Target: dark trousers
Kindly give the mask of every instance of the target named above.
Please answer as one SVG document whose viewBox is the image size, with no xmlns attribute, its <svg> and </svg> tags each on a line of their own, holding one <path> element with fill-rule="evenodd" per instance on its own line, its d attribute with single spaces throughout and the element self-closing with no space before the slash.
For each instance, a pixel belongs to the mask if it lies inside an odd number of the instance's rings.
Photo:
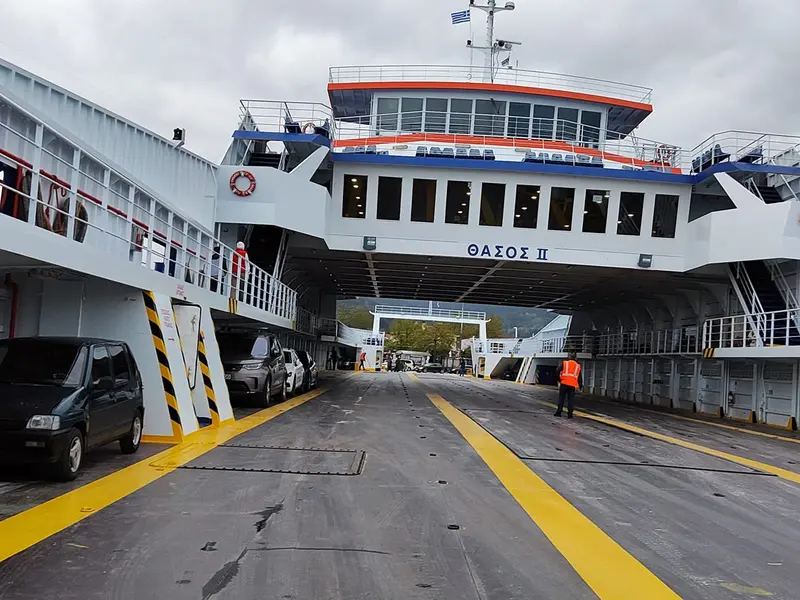
<svg viewBox="0 0 800 600">
<path fill-rule="evenodd" d="M 566 398 L 568 415 L 573 415 L 575 388 L 571 386 L 560 384 L 559 389 L 558 407 L 557 412 L 561 414 Z"/>
</svg>

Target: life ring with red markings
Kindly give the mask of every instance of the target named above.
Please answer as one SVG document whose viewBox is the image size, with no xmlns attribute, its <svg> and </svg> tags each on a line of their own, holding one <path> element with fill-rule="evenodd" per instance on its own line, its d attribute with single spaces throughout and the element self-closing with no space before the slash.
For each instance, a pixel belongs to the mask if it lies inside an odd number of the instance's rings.
<svg viewBox="0 0 800 600">
<path fill-rule="evenodd" d="M 245 170 L 239 170 L 232 174 L 229 181 L 230 188 L 233 193 L 238 196 L 249 196 L 256 190 L 256 179 L 253 174 Z M 237 184 L 240 178 L 244 178 L 248 180 L 248 187 L 244 189 L 240 188 Z"/>
</svg>

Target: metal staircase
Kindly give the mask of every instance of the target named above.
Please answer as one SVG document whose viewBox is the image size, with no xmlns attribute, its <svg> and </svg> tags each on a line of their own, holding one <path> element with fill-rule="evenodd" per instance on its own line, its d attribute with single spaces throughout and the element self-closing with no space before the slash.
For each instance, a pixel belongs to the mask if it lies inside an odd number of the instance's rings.
<svg viewBox="0 0 800 600">
<path fill-rule="evenodd" d="M 798 305 L 794 294 L 783 276 L 777 261 L 750 261 L 731 264 L 729 272 L 733 286 L 755 338 L 752 342 L 757 346 L 800 345 L 800 332 L 797 321 Z M 745 345 L 751 341 L 745 340 Z"/>
</svg>

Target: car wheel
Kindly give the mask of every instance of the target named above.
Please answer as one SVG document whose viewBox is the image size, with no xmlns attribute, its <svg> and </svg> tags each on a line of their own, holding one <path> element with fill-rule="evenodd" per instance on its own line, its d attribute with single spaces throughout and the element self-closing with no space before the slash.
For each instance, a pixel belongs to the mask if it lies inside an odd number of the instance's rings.
<svg viewBox="0 0 800 600">
<path fill-rule="evenodd" d="M 262 393 L 260 396 L 260 401 L 259 403 L 262 408 L 267 408 L 271 405 L 272 401 L 272 380 L 269 376 L 264 384 L 264 388 Z"/>
<path fill-rule="evenodd" d="M 132 422 L 130 431 L 122 438 L 120 440 L 120 449 L 123 454 L 134 454 L 138 449 L 141 441 L 143 425 L 141 413 L 137 412 Z"/>
<path fill-rule="evenodd" d="M 286 379 L 284 377 L 284 381 L 281 387 L 281 391 L 279 397 L 279 402 L 284 402 L 286 401 L 288 396 L 286 383 Z"/>
<path fill-rule="evenodd" d="M 57 462 L 53 465 L 55 478 L 61 481 L 71 481 L 75 479 L 81 466 L 84 452 L 84 447 L 82 433 L 78 430 L 72 427 L 67 434 L 67 442 L 61 456 Z"/>
</svg>

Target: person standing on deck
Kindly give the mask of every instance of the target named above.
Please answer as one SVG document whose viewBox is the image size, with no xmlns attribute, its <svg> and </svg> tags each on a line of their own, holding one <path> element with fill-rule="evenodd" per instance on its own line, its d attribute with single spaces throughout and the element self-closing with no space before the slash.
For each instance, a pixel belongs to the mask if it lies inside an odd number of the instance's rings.
<svg viewBox="0 0 800 600">
<path fill-rule="evenodd" d="M 236 249 L 232 257 L 233 284 L 232 287 L 233 297 L 243 301 L 243 293 L 245 285 L 245 277 L 247 272 L 249 259 L 244 242 L 239 241 L 236 245 Z"/>
<path fill-rule="evenodd" d="M 568 354 L 568 359 L 560 364 L 557 371 L 560 383 L 559 388 L 559 394 L 558 407 L 554 416 L 561 416 L 565 401 L 566 399 L 567 404 L 568 418 L 573 418 L 574 398 L 575 391 L 582 389 L 582 381 L 581 366 L 577 361 L 576 353 L 573 351 Z"/>
<path fill-rule="evenodd" d="M 365 370 L 366 352 L 362 351 L 359 358 L 360 364 L 360 370 Z"/>
</svg>

